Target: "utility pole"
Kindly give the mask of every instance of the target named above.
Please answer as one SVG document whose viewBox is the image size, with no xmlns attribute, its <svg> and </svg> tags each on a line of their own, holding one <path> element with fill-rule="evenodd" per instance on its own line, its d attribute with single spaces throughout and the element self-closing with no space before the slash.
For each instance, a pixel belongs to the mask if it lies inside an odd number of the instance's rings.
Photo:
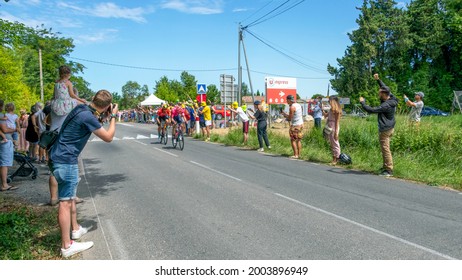
<svg viewBox="0 0 462 280">
<path fill-rule="evenodd" d="M 245 58 L 248 75 L 250 88 L 252 97 L 252 102 L 254 102 L 255 101 L 252 83 L 251 78 L 249 65 L 243 38 L 243 31 L 244 31 L 246 27 L 241 27 L 240 23 L 239 26 L 239 31 L 238 29 L 239 37 L 239 41 L 238 48 L 239 46 L 238 53 L 238 92 L 239 104 L 241 103 L 242 89 L 242 77 L 241 56 L 241 42 L 244 53 L 244 58 Z"/>
<path fill-rule="evenodd" d="M 242 87 L 242 77 L 241 58 L 241 50 L 242 32 L 242 28 L 240 24 L 239 23 L 238 30 L 238 92 L 237 90 L 238 102 L 239 106 L 241 105 Z"/>
<path fill-rule="evenodd" d="M 39 50 L 39 61 L 40 77 L 40 86 L 41 100 L 42 104 L 44 101 L 44 96 L 43 83 L 43 79 L 42 62 L 42 53 L 40 47 Z"/>
</svg>

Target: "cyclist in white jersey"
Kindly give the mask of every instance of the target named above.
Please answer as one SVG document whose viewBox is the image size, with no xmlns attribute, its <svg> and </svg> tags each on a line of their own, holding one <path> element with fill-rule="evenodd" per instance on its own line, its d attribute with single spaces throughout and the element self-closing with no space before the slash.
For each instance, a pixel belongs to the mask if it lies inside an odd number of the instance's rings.
<svg viewBox="0 0 462 280">
<path fill-rule="evenodd" d="M 289 133 L 291 141 L 291 144 L 294 154 L 291 158 L 298 159 L 300 156 L 302 148 L 301 144 L 301 140 L 303 136 L 303 121 L 302 110 L 301 105 L 295 102 L 293 95 L 287 95 L 287 103 L 290 105 L 289 114 L 282 112 L 282 113 L 290 123 L 290 128 Z"/>
</svg>

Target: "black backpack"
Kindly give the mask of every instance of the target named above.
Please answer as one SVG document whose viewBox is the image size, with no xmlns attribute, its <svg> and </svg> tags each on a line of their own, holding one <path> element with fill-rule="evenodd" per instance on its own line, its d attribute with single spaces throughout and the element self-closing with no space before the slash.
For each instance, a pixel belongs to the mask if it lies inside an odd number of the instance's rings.
<svg viewBox="0 0 462 280">
<path fill-rule="evenodd" d="M 352 162 L 351 157 L 348 155 L 344 153 L 341 153 L 339 157 L 339 162 L 343 164 L 351 164 Z"/>
</svg>

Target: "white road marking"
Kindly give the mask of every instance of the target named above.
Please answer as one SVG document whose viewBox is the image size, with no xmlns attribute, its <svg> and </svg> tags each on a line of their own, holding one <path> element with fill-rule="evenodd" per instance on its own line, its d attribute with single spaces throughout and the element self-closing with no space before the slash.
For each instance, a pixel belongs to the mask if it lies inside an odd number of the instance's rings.
<svg viewBox="0 0 462 280">
<path fill-rule="evenodd" d="M 159 151 L 170 155 L 176 157 L 177 157 L 179 156 L 172 153 L 168 152 L 158 148 L 153 148 Z"/>
<path fill-rule="evenodd" d="M 414 243 L 398 237 L 384 232 L 370 227 L 354 221 L 336 214 L 327 211 L 311 205 L 304 203 L 292 198 L 283 195 L 278 193 L 274 193 L 275 195 L 303 206 L 335 218 L 339 219 L 343 221 L 357 226 L 370 231 L 389 238 L 422 250 L 440 257 L 451 260 L 458 260 L 452 257 L 436 251 L 420 245 Z"/>
<path fill-rule="evenodd" d="M 203 168 L 217 173 L 225 176 L 238 181 L 242 181 L 242 180 L 238 178 L 222 172 L 211 168 L 207 166 L 201 164 L 193 161 L 189 161 L 192 163 Z"/>
<path fill-rule="evenodd" d="M 136 139 L 149 139 L 149 137 L 142 135 L 138 134 L 136 137 Z"/>
<path fill-rule="evenodd" d="M 146 146 L 148 144 L 135 140 L 133 141 L 135 142 Z"/>
<path fill-rule="evenodd" d="M 116 124 L 130 127 L 133 127 L 133 125 L 124 123 L 117 122 L 119 123 L 116 123 Z"/>
<path fill-rule="evenodd" d="M 125 136 L 121 139 L 124 140 L 133 140 L 136 138 L 128 136 Z"/>
</svg>

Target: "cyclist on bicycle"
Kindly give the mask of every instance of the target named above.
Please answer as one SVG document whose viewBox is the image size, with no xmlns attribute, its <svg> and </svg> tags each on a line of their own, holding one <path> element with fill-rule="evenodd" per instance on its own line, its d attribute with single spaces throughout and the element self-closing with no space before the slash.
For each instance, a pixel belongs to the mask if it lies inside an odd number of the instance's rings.
<svg viewBox="0 0 462 280">
<path fill-rule="evenodd" d="M 167 104 L 163 104 L 161 108 L 159 108 L 157 112 L 157 116 L 156 120 L 158 127 L 158 138 L 160 142 L 161 136 L 162 135 L 166 135 L 166 127 L 168 124 L 170 117 L 171 113 L 169 109 Z"/>
<path fill-rule="evenodd" d="M 173 107 L 172 112 L 173 125 L 172 134 L 172 138 L 175 138 L 176 126 L 179 125 L 181 130 L 184 132 L 184 127 L 183 127 L 185 119 L 184 108 L 183 110 L 181 102 L 179 102 Z"/>
</svg>

